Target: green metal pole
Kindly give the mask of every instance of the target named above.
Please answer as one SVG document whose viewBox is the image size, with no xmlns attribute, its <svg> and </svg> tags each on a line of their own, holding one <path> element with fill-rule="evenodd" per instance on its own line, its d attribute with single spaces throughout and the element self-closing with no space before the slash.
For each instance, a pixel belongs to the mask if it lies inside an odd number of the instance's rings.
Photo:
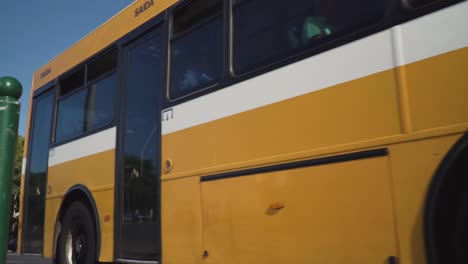
<svg viewBox="0 0 468 264">
<path fill-rule="evenodd" d="M 22 93 L 22 87 L 18 80 L 11 77 L 2 77 L 0 80 L 0 264 L 6 263 L 8 238 L 9 236 L 10 206 L 11 201 L 12 179 L 14 171 L 15 154 L 16 148 L 18 128 L 20 105 L 18 101 Z"/>
</svg>

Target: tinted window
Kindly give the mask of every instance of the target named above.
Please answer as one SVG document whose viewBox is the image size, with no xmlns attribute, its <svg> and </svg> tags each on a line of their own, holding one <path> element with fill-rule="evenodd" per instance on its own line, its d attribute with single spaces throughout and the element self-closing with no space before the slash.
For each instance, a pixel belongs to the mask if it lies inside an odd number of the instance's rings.
<svg viewBox="0 0 468 264">
<path fill-rule="evenodd" d="M 62 96 L 67 94 L 83 86 L 84 84 L 85 70 L 86 69 L 82 68 L 66 77 L 60 81 L 60 95 Z"/>
<path fill-rule="evenodd" d="M 440 2 L 439 0 L 406 0 L 405 2 L 411 7 L 415 8 L 425 6 L 431 4 L 431 3 Z"/>
<path fill-rule="evenodd" d="M 31 138 L 31 145 L 28 159 L 29 167 L 26 174 L 26 180 L 25 184 L 26 188 L 25 199 L 23 235 L 23 251 L 29 253 L 42 253 L 45 205 L 45 201 L 47 178 L 47 174 L 49 151 L 49 146 L 51 135 L 52 112 L 54 103 L 54 93 L 49 93 L 34 99 L 34 113 L 32 123 L 32 129 L 30 134 Z"/>
<path fill-rule="evenodd" d="M 111 123 L 114 115 L 115 91 L 117 83 L 115 70 L 117 65 L 117 61 L 118 49 L 113 49 L 78 70 L 60 81 L 60 97 L 58 102 L 56 136 L 55 141 L 59 142 L 81 135 L 82 133 L 97 129 Z"/>
<path fill-rule="evenodd" d="M 159 107 L 158 100 L 161 89 L 161 46 L 159 37 L 155 37 L 147 42 L 130 50 L 129 55 L 127 83 L 127 94 L 126 98 L 127 106 L 125 122 L 125 140 L 124 149 L 125 153 L 124 168 L 124 209 L 123 222 L 149 222 L 156 221 L 157 214 L 156 209 L 158 204 L 157 187 L 159 167 L 157 152 L 159 145 L 160 130 Z"/>
<path fill-rule="evenodd" d="M 88 64 L 87 71 L 87 82 L 90 82 L 111 71 L 116 68 L 117 64 L 117 60 L 118 50 L 114 49 Z"/>
<path fill-rule="evenodd" d="M 88 89 L 89 89 L 87 97 L 86 102 L 85 132 L 95 129 L 108 124 L 112 121 L 113 117 L 114 109 L 114 104 L 116 81 L 116 74 L 111 75 L 101 79 L 93 84 L 89 85 Z"/>
<path fill-rule="evenodd" d="M 313 48 L 337 37 L 363 27 L 383 16 L 385 1 L 365 0 L 358 0 L 354 1 L 344 0 L 290 0 L 286 1 L 272 0 L 238 0 L 234 2 L 233 13 L 233 65 L 236 73 L 241 74 L 296 54 L 306 49 Z"/>
<path fill-rule="evenodd" d="M 56 141 L 59 142 L 73 137 L 79 135 L 84 132 L 85 105 L 87 93 L 87 89 L 83 89 L 59 101 L 58 106 L 57 128 L 56 135 Z"/>
<path fill-rule="evenodd" d="M 173 33 L 176 35 L 204 22 L 214 16 L 222 12 L 222 1 L 218 0 L 197 0 L 199 1 L 194 1 L 189 4 L 182 7 L 178 9 L 174 12 L 173 29 Z"/>
<path fill-rule="evenodd" d="M 218 82 L 221 74 L 222 52 L 222 24 L 221 7 L 222 1 L 206 0 L 201 1 L 195 1 L 174 14 L 174 25 L 173 38 L 171 42 L 171 54 L 170 97 L 173 99 L 181 97 L 212 85 Z"/>
</svg>

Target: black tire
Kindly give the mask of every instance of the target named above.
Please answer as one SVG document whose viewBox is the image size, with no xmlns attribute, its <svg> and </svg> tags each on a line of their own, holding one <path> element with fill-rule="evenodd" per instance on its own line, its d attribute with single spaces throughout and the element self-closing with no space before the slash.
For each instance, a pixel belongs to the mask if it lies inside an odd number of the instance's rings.
<svg viewBox="0 0 468 264">
<path fill-rule="evenodd" d="M 462 197 L 457 216 L 456 221 L 455 232 L 454 236 L 455 252 L 456 264 L 464 264 L 468 263 L 468 192 L 465 192 Z"/>
<path fill-rule="evenodd" d="M 57 264 L 92 264 L 96 263 L 96 230 L 92 215 L 87 207 L 81 202 L 73 202 L 66 212 L 62 224 L 62 229 L 58 240 L 57 249 Z"/>
</svg>

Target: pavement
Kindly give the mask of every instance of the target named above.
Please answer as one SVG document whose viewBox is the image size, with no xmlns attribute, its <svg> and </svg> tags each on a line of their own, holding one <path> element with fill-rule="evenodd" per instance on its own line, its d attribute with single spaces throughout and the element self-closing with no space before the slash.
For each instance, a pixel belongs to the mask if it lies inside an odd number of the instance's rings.
<svg viewBox="0 0 468 264">
<path fill-rule="evenodd" d="M 50 259 L 46 259 L 39 256 L 21 255 L 20 255 L 13 253 L 8 253 L 7 258 L 7 264 L 52 264 L 52 262 Z"/>
</svg>

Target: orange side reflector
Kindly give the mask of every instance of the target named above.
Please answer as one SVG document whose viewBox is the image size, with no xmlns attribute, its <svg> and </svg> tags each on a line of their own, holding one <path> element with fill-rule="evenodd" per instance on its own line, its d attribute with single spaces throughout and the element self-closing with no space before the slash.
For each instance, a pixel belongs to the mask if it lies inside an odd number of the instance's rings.
<svg viewBox="0 0 468 264">
<path fill-rule="evenodd" d="M 284 208 L 285 206 L 285 204 L 281 202 L 275 202 L 270 205 L 270 209 L 278 210 Z"/>
</svg>

